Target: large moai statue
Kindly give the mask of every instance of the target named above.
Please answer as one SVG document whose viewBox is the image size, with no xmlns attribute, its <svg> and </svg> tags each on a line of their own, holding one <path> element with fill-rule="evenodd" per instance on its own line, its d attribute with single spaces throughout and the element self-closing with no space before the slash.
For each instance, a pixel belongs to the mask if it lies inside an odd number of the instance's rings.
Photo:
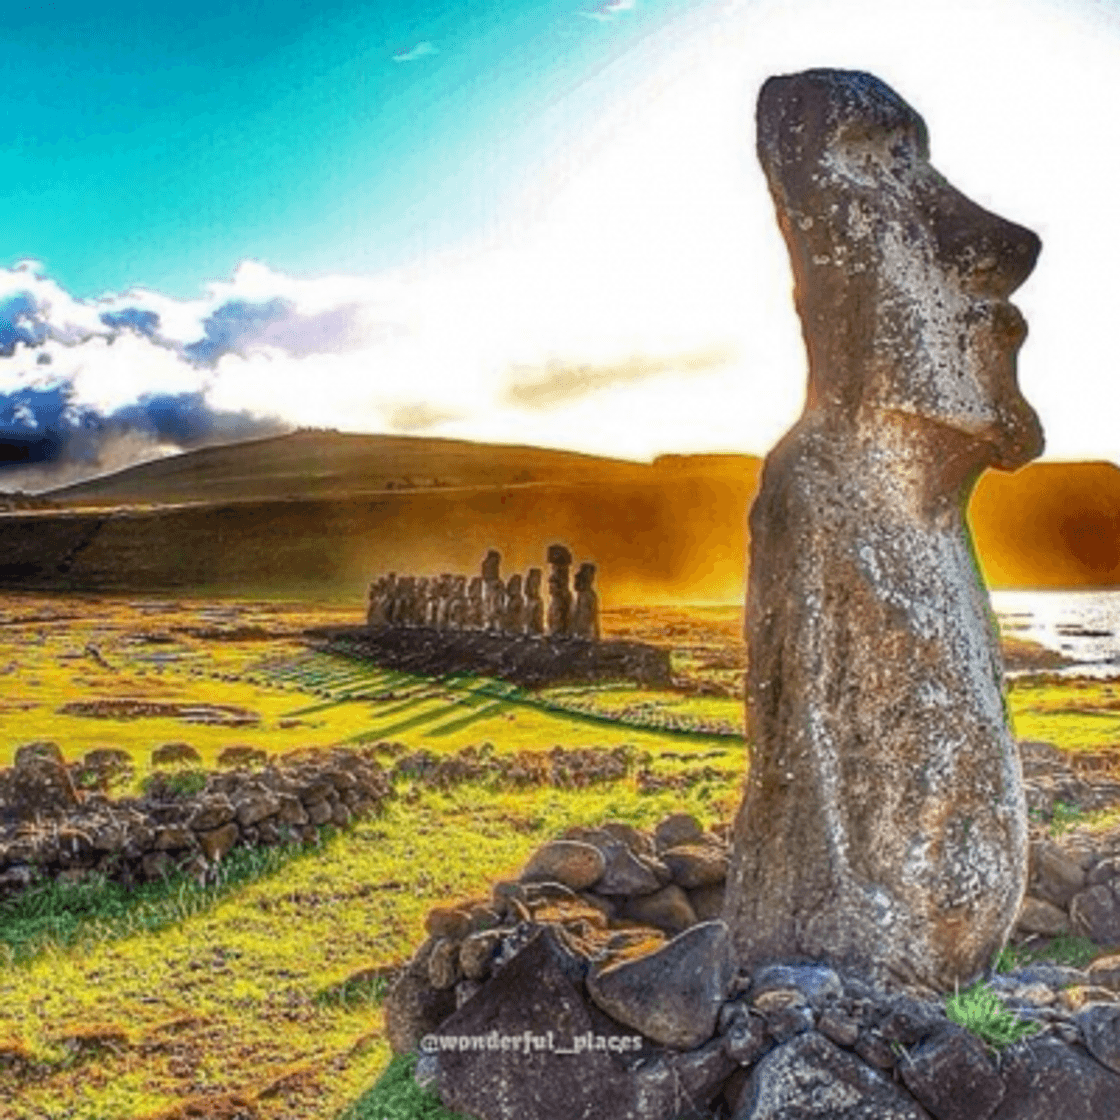
<svg viewBox="0 0 1120 1120">
<path fill-rule="evenodd" d="M 586 640 L 598 641 L 600 636 L 598 596 L 593 587 L 593 583 L 596 570 L 595 564 L 584 562 L 579 568 L 574 579 L 575 597 L 572 618 L 572 633 L 574 637 Z"/>
<path fill-rule="evenodd" d="M 461 630 L 466 628 L 468 606 L 467 593 L 466 589 L 467 585 L 466 577 L 462 575 L 453 575 L 447 610 L 446 627 L 451 630 Z"/>
<path fill-rule="evenodd" d="M 370 584 L 367 614 L 367 625 L 373 627 L 384 627 L 391 624 L 391 616 L 396 580 L 396 573 L 389 573 Z"/>
<path fill-rule="evenodd" d="M 526 622 L 526 601 L 522 589 L 522 576 L 516 573 L 511 575 L 506 585 L 502 624 L 501 628 L 504 633 L 516 636 L 524 634 Z"/>
<path fill-rule="evenodd" d="M 525 606 L 525 633 L 532 637 L 538 637 L 544 634 L 545 624 L 545 608 L 541 593 L 542 572 L 540 568 L 533 567 L 528 570 L 524 586 Z"/>
<path fill-rule="evenodd" d="M 816 70 L 766 81 L 758 102 L 758 150 L 793 266 L 794 296 L 808 350 L 809 380 L 805 412 L 767 457 L 752 511 L 747 612 L 750 771 L 736 823 L 724 912 L 741 965 L 794 957 L 831 962 L 943 990 L 976 978 L 1004 943 L 1023 898 L 1027 868 L 1027 820 L 1020 760 L 1006 721 L 998 638 L 964 516 L 971 489 L 985 467 L 1013 470 L 1041 453 L 1041 425 L 1016 385 L 1016 353 L 1026 334 L 1023 318 L 1007 298 L 1030 274 L 1041 246 L 1035 234 L 985 211 L 949 185 L 929 164 L 925 122 L 895 92 L 867 73 Z"/>
<path fill-rule="evenodd" d="M 569 576 L 572 559 L 571 553 L 564 545 L 554 544 L 549 546 L 547 553 L 547 560 L 550 566 L 549 583 L 549 600 L 547 618 L 549 635 L 555 637 L 566 637 L 571 635 L 572 598 L 569 582 Z"/>
<path fill-rule="evenodd" d="M 505 586 L 501 578 L 500 569 L 501 555 L 496 550 L 490 549 L 482 563 L 481 570 L 483 605 L 483 618 L 482 625 L 484 629 L 497 631 L 501 628 L 505 594 Z"/>
</svg>

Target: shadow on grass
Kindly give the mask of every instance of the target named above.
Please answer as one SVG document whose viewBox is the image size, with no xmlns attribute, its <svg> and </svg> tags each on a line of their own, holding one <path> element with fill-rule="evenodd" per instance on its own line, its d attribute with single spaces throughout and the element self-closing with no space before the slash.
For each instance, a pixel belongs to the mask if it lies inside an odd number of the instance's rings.
<svg viewBox="0 0 1120 1120">
<path fill-rule="evenodd" d="M 11 965 L 27 963 L 48 949 L 59 949 L 156 932 L 205 911 L 231 892 L 278 872 L 293 861 L 319 851 L 336 835 L 336 830 L 325 825 L 319 844 L 291 844 L 265 848 L 235 848 L 222 860 L 212 881 L 203 883 L 181 874 L 131 888 L 100 877 L 76 885 L 53 880 L 36 884 L 0 904 L 0 963 Z"/>
</svg>

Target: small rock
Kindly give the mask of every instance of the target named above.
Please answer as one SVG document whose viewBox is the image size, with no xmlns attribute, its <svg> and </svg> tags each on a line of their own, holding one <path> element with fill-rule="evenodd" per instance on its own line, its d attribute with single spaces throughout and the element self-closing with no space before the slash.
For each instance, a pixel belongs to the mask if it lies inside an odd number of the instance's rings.
<svg viewBox="0 0 1120 1120">
<path fill-rule="evenodd" d="M 469 919 L 467 913 L 461 909 L 449 907 L 436 907 L 429 911 L 425 920 L 425 929 L 430 936 L 436 938 L 449 938 L 460 940 L 468 935 L 469 929 Z"/>
<path fill-rule="evenodd" d="M 1070 918 L 1075 931 L 1082 933 L 1098 944 L 1109 945 L 1120 943 L 1120 900 L 1110 885 L 1098 884 L 1082 891 L 1075 896 L 1070 905 Z"/>
<path fill-rule="evenodd" d="M 1089 1051 L 1097 1060 L 1115 1073 L 1120 1073 L 1120 1006 L 1114 1003 L 1097 1002 L 1087 1005 L 1075 1015 L 1074 1020 L 1080 1030 Z"/>
<path fill-rule="evenodd" d="M 478 981 L 486 978 L 490 972 L 491 963 L 501 944 L 502 938 L 501 932 L 493 929 L 472 934 L 462 941 L 459 951 L 459 963 L 465 976 L 469 979 Z"/>
<path fill-rule="evenodd" d="M 1120 879 L 1120 857 L 1112 857 L 1100 861 L 1091 869 L 1086 878 L 1086 885 L 1096 885 Z"/>
<path fill-rule="evenodd" d="M 277 815 L 277 824 L 295 827 L 303 827 L 309 823 L 310 817 L 299 798 L 293 794 L 279 791 L 277 795 L 280 805 Z"/>
<path fill-rule="evenodd" d="M 658 853 L 677 847 L 700 842 L 704 836 L 703 828 L 694 816 L 684 813 L 677 813 L 664 818 L 654 829 L 654 841 Z"/>
<path fill-rule="evenodd" d="M 701 888 L 723 883 L 726 879 L 728 870 L 728 856 L 710 845 L 700 843 L 681 845 L 662 851 L 661 858 L 671 872 L 674 882 L 686 889 Z"/>
<path fill-rule="evenodd" d="M 774 1044 L 768 1032 L 766 1018 L 750 1009 L 742 1000 L 731 1004 L 725 1004 L 720 1015 L 719 1028 L 722 1033 L 725 1051 L 730 1058 L 741 1065 L 751 1065 Z"/>
<path fill-rule="evenodd" d="M 644 855 L 653 856 L 657 853 L 653 838 L 649 833 L 622 822 L 612 822 L 603 823 L 601 830 L 615 839 L 622 841 L 636 855 Z"/>
<path fill-rule="evenodd" d="M 983 1043 L 973 1034 L 955 1023 L 947 1022 L 913 1050 L 900 1056 L 898 1068 L 903 1081 L 912 1094 L 939 1120 L 988 1120 L 1003 1098 L 1005 1090 L 1000 1074 L 989 1058 Z"/>
<path fill-rule="evenodd" d="M 859 1033 L 859 1026 L 857 1022 L 837 1007 L 830 1007 L 821 1012 L 817 1021 L 817 1028 L 822 1034 L 833 1042 L 847 1048 L 851 1048 L 856 1043 Z"/>
<path fill-rule="evenodd" d="M 536 851 L 522 872 L 521 877 L 522 882 L 537 880 L 555 880 L 574 890 L 582 890 L 595 884 L 605 871 L 606 863 L 601 852 L 592 845 L 577 841 L 560 840 L 547 843 Z"/>
<path fill-rule="evenodd" d="M 308 818 L 312 825 L 316 826 L 324 824 L 331 820 L 333 813 L 333 808 L 329 800 L 324 798 L 308 804 L 304 803 Z"/>
<path fill-rule="evenodd" d="M 603 895 L 649 895 L 659 890 L 662 885 L 651 869 L 638 859 L 628 846 L 618 843 L 607 857 L 604 873 L 595 883 L 596 892 Z"/>
<path fill-rule="evenodd" d="M 611 1017 L 634 1028 L 655 1041 L 684 1050 L 698 1046 L 713 1036 L 721 1005 L 726 996 L 733 973 L 727 927 L 718 921 L 695 926 L 650 954 L 623 962 L 587 976 L 587 989 L 595 1003 Z"/>
<path fill-rule="evenodd" d="M 1112 955 L 1099 958 L 1091 963 L 1085 971 L 1089 982 L 1095 985 L 1109 989 L 1114 992 L 1120 993 L 1120 955 Z"/>
<path fill-rule="evenodd" d="M 868 1064 L 879 1069 L 889 1069 L 893 1067 L 895 1059 L 895 1055 L 887 1041 L 876 1031 L 864 1030 L 860 1034 L 853 1048 L 854 1052 Z"/>
<path fill-rule="evenodd" d="M 187 826 L 173 825 L 157 829 L 154 845 L 157 851 L 165 851 L 176 850 L 193 847 L 196 842 L 194 833 Z"/>
<path fill-rule="evenodd" d="M 699 921 L 706 921 L 720 918 L 723 910 L 724 896 L 724 883 L 719 883 L 686 891 L 689 901 Z"/>
<path fill-rule="evenodd" d="M 632 920 L 652 926 L 670 934 L 676 934 L 696 924 L 697 919 L 686 894 L 678 885 L 671 884 L 652 894 L 628 898 L 623 909 L 623 914 Z"/>
<path fill-rule="evenodd" d="M 1070 927 L 1069 918 L 1066 912 L 1053 903 L 1044 899 L 1026 895 L 1016 921 L 1016 932 L 1023 934 L 1041 934 L 1047 936 L 1054 936 L 1068 932 Z"/>
<path fill-rule="evenodd" d="M 279 797 L 269 789 L 262 787 L 250 787 L 240 792 L 235 801 L 236 817 L 241 827 L 247 827 L 277 813 L 281 806 Z"/>
<path fill-rule="evenodd" d="M 766 993 L 774 991 L 796 990 L 803 996 L 803 1000 L 818 1008 L 822 1007 L 827 1000 L 842 998 L 844 991 L 839 975 L 829 966 L 815 964 L 799 965 L 775 964 L 760 967 L 753 973 L 750 991 L 752 999 L 756 1001 Z"/>
<path fill-rule="evenodd" d="M 1037 841 L 1031 844 L 1030 855 L 1033 878 L 1031 894 L 1056 906 L 1063 909 L 1068 907 L 1073 897 L 1085 886 L 1086 876 L 1079 863 L 1051 841 Z"/>
<path fill-rule="evenodd" d="M 437 938 L 428 959 L 428 981 L 435 990 L 443 990 L 453 987 L 461 977 L 459 966 L 459 945 L 448 937 Z"/>
<path fill-rule="evenodd" d="M 189 826 L 196 831 L 205 831 L 217 828 L 235 819 L 236 811 L 233 804 L 225 793 L 215 793 L 200 797 L 188 821 Z"/>
</svg>

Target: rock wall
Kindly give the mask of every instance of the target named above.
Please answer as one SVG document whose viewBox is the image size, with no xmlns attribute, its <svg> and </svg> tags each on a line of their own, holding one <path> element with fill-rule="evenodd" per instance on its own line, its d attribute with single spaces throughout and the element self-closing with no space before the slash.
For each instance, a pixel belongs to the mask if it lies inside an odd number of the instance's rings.
<svg viewBox="0 0 1120 1120">
<path fill-rule="evenodd" d="M 188 796 L 176 792 L 181 782 L 174 774 L 158 774 L 144 797 L 112 800 L 104 792 L 81 792 L 56 745 L 38 742 L 19 749 L 13 767 L 0 772 L 0 897 L 22 890 L 40 877 L 79 881 L 97 873 L 126 884 L 149 881 L 180 871 L 206 881 L 226 854 L 236 846 L 254 847 L 317 839 L 321 825 L 346 826 L 356 819 L 377 811 L 391 792 L 389 779 L 368 749 L 297 752 L 258 771 L 240 770 L 206 776 L 204 788 Z"/>
</svg>

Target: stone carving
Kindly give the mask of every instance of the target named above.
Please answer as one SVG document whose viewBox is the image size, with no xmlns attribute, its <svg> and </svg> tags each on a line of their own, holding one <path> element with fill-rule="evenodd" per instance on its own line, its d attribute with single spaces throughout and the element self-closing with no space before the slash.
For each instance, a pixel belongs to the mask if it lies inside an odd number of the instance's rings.
<svg viewBox="0 0 1120 1120">
<path fill-rule="evenodd" d="M 1023 897 L 1027 871 L 1027 816 L 1019 758 L 1006 723 L 997 637 L 964 518 L 968 495 L 984 468 L 1014 469 L 1041 453 L 1041 425 L 1016 386 L 1015 358 L 1026 326 L 1007 298 L 1030 274 L 1041 245 L 1033 233 L 987 212 L 952 188 L 930 165 L 924 121 L 895 92 L 867 73 L 817 70 L 767 81 L 758 100 L 758 150 L 788 248 L 809 360 L 808 402 L 800 419 L 768 456 L 750 519 L 751 549 L 747 610 L 750 774 L 736 823 L 724 914 L 742 965 L 801 956 L 946 990 L 975 978 L 1006 940 Z"/>
<path fill-rule="evenodd" d="M 524 594 L 525 598 L 525 617 L 526 633 L 532 636 L 540 636 L 544 634 L 545 612 L 543 600 L 541 594 L 542 570 L 534 567 L 529 569 L 526 578 Z"/>
<path fill-rule="evenodd" d="M 487 630 L 500 630 L 504 607 L 505 587 L 500 574 L 500 554 L 495 550 L 489 550 L 483 562 L 481 569 L 483 608 L 483 628 Z"/>
<path fill-rule="evenodd" d="M 526 604 L 522 589 L 522 578 L 520 574 L 512 574 L 506 587 L 501 629 L 506 634 L 519 635 L 525 632 L 525 610 Z"/>
<path fill-rule="evenodd" d="M 572 635 L 586 640 L 598 640 L 600 636 L 599 625 L 599 606 L 598 597 L 592 585 L 597 567 L 591 563 L 583 563 L 577 572 L 573 583 L 576 591 L 572 619 Z"/>
<path fill-rule="evenodd" d="M 550 566 L 549 585 L 549 600 L 547 616 L 549 635 L 556 637 L 564 637 L 571 634 L 572 597 L 569 582 L 570 567 L 572 560 L 571 552 L 564 545 L 554 544 L 548 547 L 547 559 Z"/>
<path fill-rule="evenodd" d="M 464 628 L 473 630 L 482 629 L 484 624 L 485 611 L 483 581 L 481 577 L 477 576 L 470 579 L 467 594 L 467 604 L 464 619 Z"/>
</svg>

